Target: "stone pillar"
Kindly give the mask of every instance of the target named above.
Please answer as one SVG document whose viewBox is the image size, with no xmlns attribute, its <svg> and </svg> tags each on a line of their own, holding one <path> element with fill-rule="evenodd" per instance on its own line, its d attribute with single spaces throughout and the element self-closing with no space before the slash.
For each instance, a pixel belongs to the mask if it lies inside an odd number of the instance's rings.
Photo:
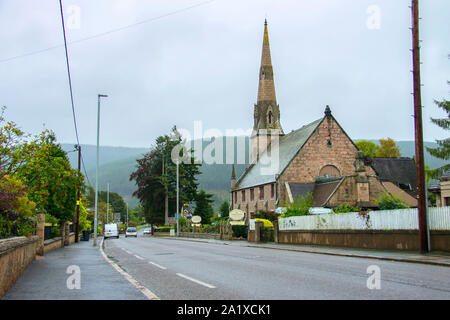
<svg viewBox="0 0 450 320">
<path fill-rule="evenodd" d="M 274 229 L 274 242 L 276 243 L 280 242 L 279 241 L 278 237 L 279 229 L 278 221 L 273 221 Z"/>
<path fill-rule="evenodd" d="M 61 244 L 61 248 L 64 247 L 65 233 L 65 223 L 61 223 L 60 226 L 60 230 Z"/>
<path fill-rule="evenodd" d="M 263 227 L 263 222 L 259 221 L 255 221 L 255 242 L 260 242 L 261 240 L 261 231 Z"/>
<path fill-rule="evenodd" d="M 227 224 L 228 240 L 232 240 L 233 234 L 232 230 L 232 226 L 233 225 Z"/>
<path fill-rule="evenodd" d="M 70 226 L 69 222 L 65 222 L 64 225 L 65 230 L 64 235 L 64 246 L 69 246 L 70 244 Z"/>
<path fill-rule="evenodd" d="M 38 236 L 38 240 L 36 250 L 36 254 L 40 256 L 44 256 L 44 250 L 45 230 L 45 213 L 38 213 L 37 216 L 37 220 L 36 235 Z"/>
</svg>

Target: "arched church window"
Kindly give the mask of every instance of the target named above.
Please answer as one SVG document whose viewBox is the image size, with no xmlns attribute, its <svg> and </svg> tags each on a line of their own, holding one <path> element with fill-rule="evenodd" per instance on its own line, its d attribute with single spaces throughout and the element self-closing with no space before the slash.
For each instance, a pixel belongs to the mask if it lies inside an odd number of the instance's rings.
<svg viewBox="0 0 450 320">
<path fill-rule="evenodd" d="M 269 111 L 268 116 L 268 123 L 271 124 L 272 124 L 273 119 L 273 115 L 271 111 Z"/>
<path fill-rule="evenodd" d="M 323 167 L 322 168 L 320 171 L 319 176 L 323 176 L 332 177 L 340 176 L 340 172 L 338 168 L 333 165 L 327 165 Z"/>
</svg>

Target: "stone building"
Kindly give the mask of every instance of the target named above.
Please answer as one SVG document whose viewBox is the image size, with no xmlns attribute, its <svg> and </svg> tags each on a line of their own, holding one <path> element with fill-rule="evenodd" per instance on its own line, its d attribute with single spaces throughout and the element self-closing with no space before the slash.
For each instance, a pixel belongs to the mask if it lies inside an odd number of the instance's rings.
<svg viewBox="0 0 450 320">
<path fill-rule="evenodd" d="M 254 107 L 254 124 L 251 139 L 251 164 L 237 180 L 233 166 L 231 181 L 231 209 L 240 209 L 247 213 L 247 219 L 252 217 L 257 211 L 273 211 L 284 204 L 294 201 L 297 197 L 312 193 L 315 207 L 334 207 L 344 203 L 357 205 L 363 208 L 377 208 L 376 200 L 385 192 L 401 195 L 410 205 L 415 206 L 417 202 L 414 196 L 402 190 L 400 183 L 391 183 L 386 187 L 387 181 L 380 179 L 372 164 L 362 154 L 334 117 L 329 106 L 325 108 L 324 116 L 317 120 L 287 134 L 283 131 L 281 124 L 280 107 L 277 103 L 270 50 L 267 22 L 265 23 L 257 102 Z"/>
<path fill-rule="evenodd" d="M 447 170 L 442 176 L 438 182 L 430 187 L 428 190 L 433 193 L 436 194 L 436 206 L 440 207 L 449 206 L 450 206 L 450 170 Z"/>
</svg>

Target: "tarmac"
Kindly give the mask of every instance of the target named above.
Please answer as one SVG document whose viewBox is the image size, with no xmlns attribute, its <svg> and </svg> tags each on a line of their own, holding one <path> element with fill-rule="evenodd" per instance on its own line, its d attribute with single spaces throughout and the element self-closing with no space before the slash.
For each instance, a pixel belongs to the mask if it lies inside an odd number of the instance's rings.
<svg viewBox="0 0 450 320">
<path fill-rule="evenodd" d="M 111 264 L 107 262 L 100 248 L 103 239 L 99 238 L 96 247 L 93 246 L 93 240 L 76 243 L 66 247 L 54 250 L 34 260 L 1 300 L 148 300 L 146 296 L 122 274 L 117 271 Z"/>
<path fill-rule="evenodd" d="M 93 241 L 80 241 L 69 246 L 51 251 L 43 257 L 39 257 L 30 264 L 26 270 L 2 299 L 7 300 L 142 300 L 153 299 L 151 292 L 147 292 L 136 283 L 126 272 L 115 265 L 113 259 L 106 256 L 101 249 L 102 239 L 97 240 L 97 247 L 93 247 Z M 313 246 L 270 243 L 253 243 L 243 240 L 233 240 L 233 241 L 176 237 L 160 237 L 170 240 L 203 242 L 215 245 L 224 245 L 292 251 L 306 253 L 331 255 L 412 263 L 417 263 L 450 267 L 450 253 L 438 252 L 433 252 L 426 254 L 408 251 L 387 251 Z"/>
<path fill-rule="evenodd" d="M 374 259 L 401 262 L 416 263 L 450 267 L 450 252 L 432 252 L 424 254 L 412 251 L 392 251 L 382 250 L 364 249 L 329 247 L 309 245 L 282 244 L 276 243 L 254 243 L 243 240 L 234 240 L 230 241 L 210 239 L 202 239 L 178 237 L 162 237 L 162 238 L 174 240 L 193 241 L 209 243 L 215 244 L 230 245 L 280 250 L 294 251 L 299 252 L 317 254 L 322 254 L 360 258 Z"/>
</svg>

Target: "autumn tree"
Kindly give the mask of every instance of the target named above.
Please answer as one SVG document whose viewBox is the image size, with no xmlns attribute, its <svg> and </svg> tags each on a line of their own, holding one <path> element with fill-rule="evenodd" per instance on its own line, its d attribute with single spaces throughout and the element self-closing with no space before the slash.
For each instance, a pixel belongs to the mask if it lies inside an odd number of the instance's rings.
<svg viewBox="0 0 450 320">
<path fill-rule="evenodd" d="M 380 145 L 380 146 L 376 152 L 376 157 L 396 158 L 401 157 L 401 153 L 399 148 L 395 141 L 390 138 L 386 138 L 388 139 L 379 139 Z"/>
</svg>

